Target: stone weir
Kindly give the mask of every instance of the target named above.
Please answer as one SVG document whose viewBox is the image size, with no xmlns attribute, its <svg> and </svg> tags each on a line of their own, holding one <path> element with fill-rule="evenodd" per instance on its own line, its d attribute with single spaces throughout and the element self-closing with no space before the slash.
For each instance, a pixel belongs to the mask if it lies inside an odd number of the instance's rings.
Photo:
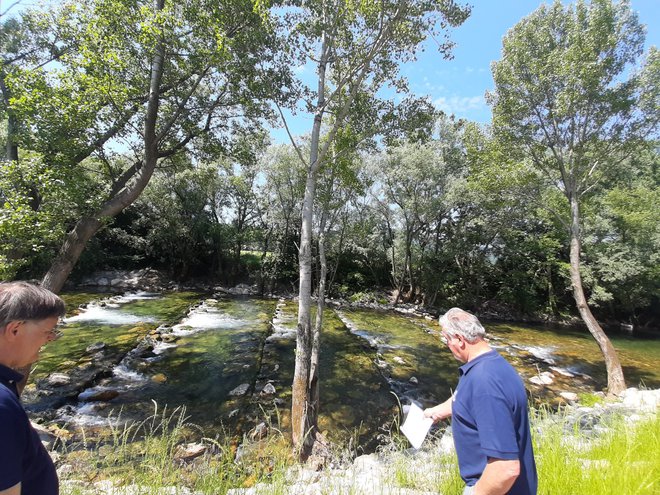
<svg viewBox="0 0 660 495">
<path fill-rule="evenodd" d="M 292 380 L 293 359 L 296 342 L 296 321 L 295 314 L 290 312 L 292 302 L 284 299 L 279 299 L 269 325 L 269 331 L 261 343 L 255 373 L 251 380 L 243 383 L 229 393 L 233 396 L 242 397 L 242 410 L 234 409 L 231 414 L 240 415 L 244 418 L 243 424 L 249 440 L 253 441 L 261 439 L 276 430 L 286 429 L 290 428 L 290 418 L 291 397 L 290 388 Z M 237 458 L 243 454 L 239 447 Z"/>
<path fill-rule="evenodd" d="M 147 381 L 152 387 L 168 380 L 168 376 L 152 371 L 154 363 L 166 358 L 171 349 L 177 347 L 180 338 L 211 327 L 208 321 L 223 314 L 217 307 L 219 299 L 226 298 L 226 294 L 218 294 L 218 298 L 202 299 L 191 305 L 176 325 L 165 324 L 158 326 L 151 324 L 139 328 L 141 337 L 136 345 L 119 347 L 110 343 L 98 342 L 88 346 L 78 361 L 66 361 L 65 369 L 38 379 L 34 385 L 29 386 L 24 394 L 26 408 L 37 422 L 61 425 L 75 420 L 81 413 L 93 415 L 97 412 L 113 406 L 113 400 L 129 389 L 142 386 Z M 264 437 L 268 430 L 266 424 L 278 423 L 275 417 L 290 409 L 287 403 L 288 394 L 281 394 L 290 383 L 288 376 L 278 376 L 281 355 L 287 360 L 295 347 L 295 329 L 283 330 L 282 308 L 286 303 L 280 300 L 268 324 L 268 331 L 250 339 L 249 349 L 241 351 L 240 347 L 247 339 L 243 339 L 232 352 L 224 370 L 241 383 L 228 392 L 226 400 L 218 406 L 218 421 L 239 440 L 245 433 L 251 438 Z M 83 311 L 90 308 L 117 309 L 121 306 L 121 295 L 89 303 Z M 281 369 L 289 369 L 285 364 Z"/>
<path fill-rule="evenodd" d="M 26 409 L 32 417 L 40 421 L 67 421 L 74 410 L 73 405 L 84 403 L 96 403 L 101 407 L 122 393 L 111 385 L 118 374 L 130 379 L 130 368 L 139 369 L 145 361 L 155 356 L 154 349 L 160 344 L 163 326 L 156 328 L 156 324 L 149 318 L 140 318 L 139 322 L 124 318 L 116 323 L 129 325 L 133 322 L 136 326 L 126 331 L 127 336 L 135 335 L 138 345 L 130 344 L 135 341 L 131 338 L 95 342 L 87 346 L 82 353 L 77 354 L 77 360 L 64 360 L 57 371 L 44 377 L 39 377 L 25 389 L 22 398 Z M 90 302 L 84 305 L 77 314 L 65 320 L 71 322 L 89 320 L 95 321 L 93 317 L 86 318 L 87 313 L 103 314 L 119 308 L 131 300 L 157 297 L 158 294 L 140 292 L 121 296 L 113 296 Z"/>
</svg>

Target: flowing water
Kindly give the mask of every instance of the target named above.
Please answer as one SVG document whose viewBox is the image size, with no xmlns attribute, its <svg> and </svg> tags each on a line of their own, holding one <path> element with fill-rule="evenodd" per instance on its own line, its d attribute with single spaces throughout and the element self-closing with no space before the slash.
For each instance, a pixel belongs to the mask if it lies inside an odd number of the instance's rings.
<svg viewBox="0 0 660 495">
<path fill-rule="evenodd" d="M 140 421 L 153 412 L 154 404 L 173 410 L 184 406 L 187 418 L 206 436 L 246 433 L 262 420 L 288 429 L 295 346 L 296 302 L 230 297 L 209 298 L 204 293 L 180 292 L 163 294 L 137 293 L 102 299 L 98 295 L 78 293 L 63 296 L 71 309 L 83 304 L 67 317 L 64 336 L 45 348 L 26 395 L 27 407 L 33 411 L 49 411 L 50 418 L 70 426 L 103 429 L 109 417 Z M 457 384 L 457 363 L 439 339 L 437 323 L 428 319 L 393 313 L 354 309 L 330 310 L 325 311 L 320 370 L 320 427 L 332 440 L 344 441 L 351 436 L 363 446 L 373 445 L 389 428 L 401 404 L 416 401 L 425 408 L 445 399 Z M 605 386 L 604 362 L 594 341 L 586 332 L 565 329 L 487 323 L 492 344 L 520 370 L 533 399 L 554 402 L 561 391 L 590 391 Z M 613 336 L 629 385 L 660 386 L 660 340 Z"/>
</svg>

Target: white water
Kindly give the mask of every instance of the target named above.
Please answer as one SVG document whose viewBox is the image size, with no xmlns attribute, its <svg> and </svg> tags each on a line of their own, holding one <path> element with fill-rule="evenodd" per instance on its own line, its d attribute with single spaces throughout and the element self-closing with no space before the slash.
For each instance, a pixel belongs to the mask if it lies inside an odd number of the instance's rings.
<svg viewBox="0 0 660 495">
<path fill-rule="evenodd" d="M 548 364 L 552 365 L 556 364 L 554 356 L 555 347 L 528 346 L 518 346 L 514 345 L 513 347 L 518 347 L 529 352 L 536 358 Z"/>
<path fill-rule="evenodd" d="M 172 348 L 177 347 L 177 345 L 173 343 L 168 343 L 160 341 L 154 345 L 153 352 L 154 354 L 159 355 L 166 351 L 168 349 Z M 152 358 L 147 358 L 150 359 Z"/>
<path fill-rule="evenodd" d="M 113 325 L 136 324 L 142 322 L 154 322 L 155 318 L 147 316 L 140 316 L 131 314 L 120 310 L 122 306 L 133 301 L 144 300 L 158 299 L 162 297 L 160 294 L 141 291 L 111 297 L 102 301 L 91 303 L 77 315 L 65 319 L 65 323 L 86 322 L 92 322 Z"/>
<path fill-rule="evenodd" d="M 202 331 L 212 329 L 228 329 L 239 328 L 251 323 L 247 320 L 237 319 L 212 307 L 203 304 L 201 307 L 193 311 L 178 324 L 172 327 L 174 335 L 182 336 L 189 335 Z"/>
<path fill-rule="evenodd" d="M 113 374 L 117 379 L 125 381 L 132 383 L 140 382 L 144 382 L 149 379 L 143 374 L 131 369 L 125 364 L 121 363 L 113 369 Z"/>
<path fill-rule="evenodd" d="M 65 319 L 65 323 L 86 322 L 92 322 L 113 325 L 136 324 L 142 322 L 152 322 L 156 320 L 152 317 L 140 316 L 124 312 L 118 307 L 103 307 L 91 305 L 79 314 Z"/>
</svg>

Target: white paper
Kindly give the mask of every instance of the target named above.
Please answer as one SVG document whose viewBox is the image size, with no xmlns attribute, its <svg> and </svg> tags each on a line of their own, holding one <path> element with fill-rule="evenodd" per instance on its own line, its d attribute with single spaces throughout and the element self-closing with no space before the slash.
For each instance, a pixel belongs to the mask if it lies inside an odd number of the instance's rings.
<svg viewBox="0 0 660 495">
<path fill-rule="evenodd" d="M 405 435 L 415 449 L 419 449 L 421 446 L 425 438 L 433 423 L 433 419 L 424 417 L 424 412 L 420 407 L 413 403 L 412 402 L 409 409 L 404 422 L 400 429 Z"/>
</svg>

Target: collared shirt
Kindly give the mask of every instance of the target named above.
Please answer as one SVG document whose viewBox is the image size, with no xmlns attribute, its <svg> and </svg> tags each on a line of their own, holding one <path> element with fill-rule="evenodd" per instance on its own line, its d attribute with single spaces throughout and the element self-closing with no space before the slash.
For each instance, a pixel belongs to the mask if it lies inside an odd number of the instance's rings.
<svg viewBox="0 0 660 495">
<path fill-rule="evenodd" d="M 514 495 L 535 495 L 537 491 L 537 477 L 531 438 L 527 405 L 527 397 L 523 382 L 513 367 L 494 350 L 478 356 L 459 368 L 459 382 L 452 406 L 452 429 L 461 476 L 468 486 L 476 484 L 483 472 L 489 458 L 520 461 L 520 474 L 507 494 Z"/>
<path fill-rule="evenodd" d="M 55 495 L 59 494 L 57 474 L 53 462 L 40 440 L 19 400 L 16 385 L 23 377 L 18 373 L 4 365 L 0 366 L 0 492 L 21 483 L 21 495 Z"/>
</svg>

